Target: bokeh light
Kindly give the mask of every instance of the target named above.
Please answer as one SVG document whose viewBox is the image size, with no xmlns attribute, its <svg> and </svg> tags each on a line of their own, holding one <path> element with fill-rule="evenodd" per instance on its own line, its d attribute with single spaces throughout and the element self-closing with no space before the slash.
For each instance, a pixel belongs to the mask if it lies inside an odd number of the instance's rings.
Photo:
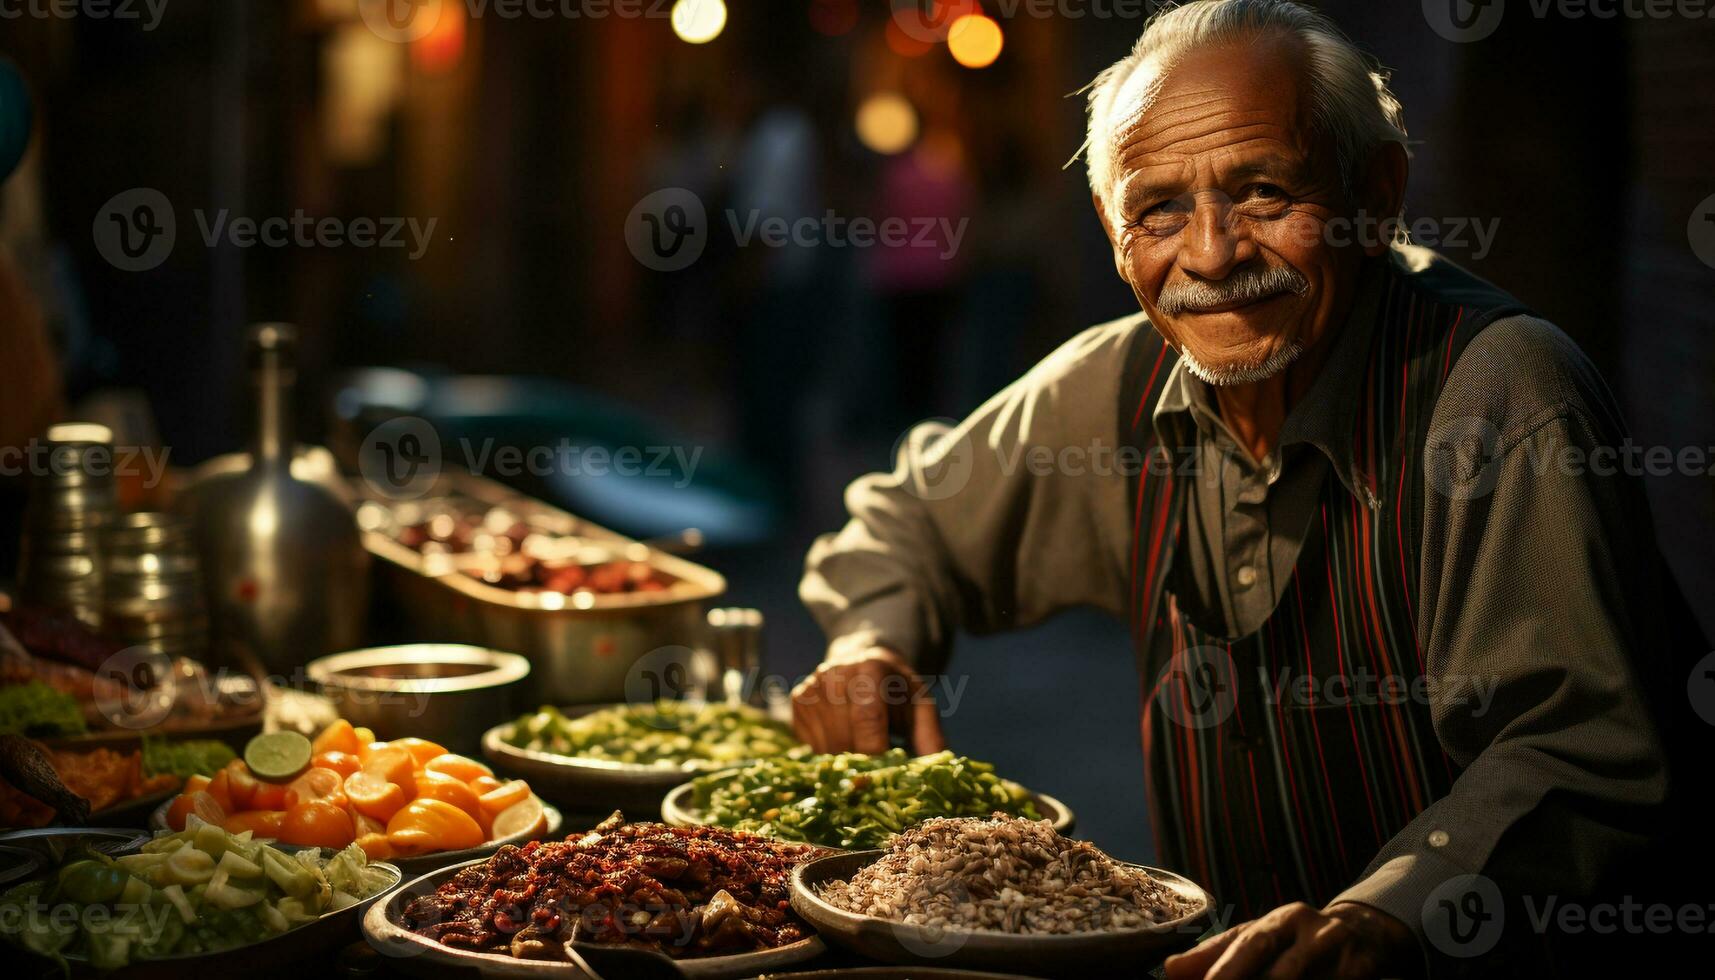
<svg viewBox="0 0 1715 980">
<path fill-rule="evenodd" d="M 727 10 L 723 0 L 676 0 L 670 15 L 673 30 L 680 39 L 693 44 L 701 44 L 712 40 L 722 32 L 727 20 Z"/>
<path fill-rule="evenodd" d="M 909 101 L 899 94 L 889 92 L 870 95 L 858 107 L 855 126 L 860 141 L 873 152 L 884 154 L 897 154 L 910 147 L 917 137 L 918 131 L 917 113 Z"/>
<path fill-rule="evenodd" d="M 997 59 L 1003 48 L 1003 36 L 999 23 L 983 14 L 968 14 L 960 17 L 951 24 L 948 33 L 948 48 L 954 59 L 962 66 L 973 69 L 987 67 Z"/>
</svg>

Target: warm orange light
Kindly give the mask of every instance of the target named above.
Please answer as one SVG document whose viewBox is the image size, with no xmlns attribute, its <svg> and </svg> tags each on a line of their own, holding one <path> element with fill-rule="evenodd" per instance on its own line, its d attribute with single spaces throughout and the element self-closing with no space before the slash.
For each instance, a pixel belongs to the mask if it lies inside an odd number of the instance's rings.
<svg viewBox="0 0 1715 980">
<path fill-rule="evenodd" d="M 858 107 L 855 126 L 859 139 L 868 149 L 881 154 L 897 154 L 908 148 L 916 139 L 918 132 L 918 121 L 916 111 L 904 97 L 896 93 L 880 93 L 868 97 Z"/>
<path fill-rule="evenodd" d="M 979 14 L 969 14 L 960 17 L 951 24 L 948 33 L 948 43 L 949 51 L 958 63 L 968 68 L 983 68 L 993 63 L 1002 51 L 1003 37 L 1001 29 L 997 22 L 987 16 Z"/>
<path fill-rule="evenodd" d="M 894 53 L 902 57 L 918 57 L 927 53 L 932 46 L 932 41 L 917 37 L 910 31 L 903 28 L 897 19 L 889 19 L 884 32 L 886 46 Z"/>
<path fill-rule="evenodd" d="M 461 60 L 466 40 L 465 4 L 449 0 L 436 0 L 438 10 L 422 14 L 423 17 L 434 16 L 433 26 L 428 33 L 411 43 L 411 54 L 413 61 L 420 70 L 430 74 L 448 71 L 456 67 Z"/>
</svg>

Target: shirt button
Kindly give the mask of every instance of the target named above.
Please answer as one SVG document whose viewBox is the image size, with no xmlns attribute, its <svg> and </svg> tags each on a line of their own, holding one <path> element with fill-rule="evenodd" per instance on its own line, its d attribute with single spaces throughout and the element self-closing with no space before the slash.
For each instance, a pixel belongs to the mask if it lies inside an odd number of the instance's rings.
<svg viewBox="0 0 1715 980">
<path fill-rule="evenodd" d="M 1449 835 L 1443 830 L 1438 830 L 1431 831 L 1427 838 L 1427 843 L 1432 847 L 1440 848 L 1446 845 L 1450 839 Z"/>
<path fill-rule="evenodd" d="M 1235 575 L 1237 585 L 1242 589 L 1247 589 L 1255 584 L 1257 577 L 1255 569 L 1249 565 L 1245 565 L 1238 568 Z"/>
</svg>

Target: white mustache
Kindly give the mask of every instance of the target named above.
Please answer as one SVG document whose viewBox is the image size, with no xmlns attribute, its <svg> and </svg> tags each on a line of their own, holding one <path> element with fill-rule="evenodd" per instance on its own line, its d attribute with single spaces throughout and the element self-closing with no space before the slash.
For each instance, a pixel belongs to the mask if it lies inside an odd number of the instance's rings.
<svg viewBox="0 0 1715 980">
<path fill-rule="evenodd" d="M 1250 303 L 1282 293 L 1301 294 L 1309 288 L 1304 276 L 1288 266 L 1269 266 L 1237 272 L 1221 280 L 1188 280 L 1167 283 L 1160 291 L 1156 304 L 1162 313 L 1168 316 L 1226 305 Z"/>
</svg>

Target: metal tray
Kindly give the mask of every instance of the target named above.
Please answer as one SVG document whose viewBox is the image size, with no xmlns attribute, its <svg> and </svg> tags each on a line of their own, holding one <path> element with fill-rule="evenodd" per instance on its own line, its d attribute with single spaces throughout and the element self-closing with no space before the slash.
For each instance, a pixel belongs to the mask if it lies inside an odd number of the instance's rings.
<svg viewBox="0 0 1715 980">
<path fill-rule="evenodd" d="M 492 586 L 458 571 L 454 561 L 428 559 L 378 530 L 364 530 L 363 545 L 377 559 L 387 589 L 413 624 L 414 639 L 472 644 L 523 654 L 533 666 L 525 688 L 538 703 L 579 704 L 625 700 L 627 677 L 636 661 L 663 647 L 696 647 L 705 635 L 705 605 L 725 592 L 725 578 L 712 570 L 658 550 L 648 552 L 648 563 L 678 580 L 668 591 L 595 596 L 521 592 Z M 487 507 L 506 507 L 531 524 L 553 532 L 623 545 L 632 540 L 487 479 L 468 474 L 447 472 L 425 496 L 461 496 Z M 391 507 L 391 501 L 371 497 L 369 504 Z"/>
<path fill-rule="evenodd" d="M 1138 975 L 1158 964 L 1164 957 L 1194 945 L 1205 930 L 1215 900 L 1205 890 L 1184 877 L 1159 869 L 1132 864 L 1199 904 L 1196 910 L 1176 920 L 1140 929 L 1069 935 L 1017 935 L 991 931 L 931 929 L 844 911 L 819 898 L 818 889 L 826 881 L 848 878 L 886 853 L 872 850 L 839 854 L 810 861 L 794 869 L 791 884 L 791 907 L 831 943 L 884 962 L 1018 971 L 1049 976 Z"/>
<path fill-rule="evenodd" d="M 386 862 L 408 876 L 421 875 L 454 863 L 486 858 L 505 844 L 520 844 L 532 839 L 554 839 L 563 825 L 563 814 L 550 804 L 543 803 L 548 829 L 540 834 L 517 833 L 503 839 L 488 841 L 473 848 L 393 858 Z M 170 798 L 157 808 L 150 818 L 150 827 L 156 831 L 167 831 L 166 814 L 172 803 Z"/>
<path fill-rule="evenodd" d="M 586 975 L 571 962 L 523 960 L 504 955 L 455 949 L 409 931 L 399 924 L 404 909 L 414 898 L 429 893 L 465 867 L 479 862 L 469 861 L 419 877 L 372 906 L 363 918 L 363 931 L 368 943 L 389 960 L 389 965 L 417 976 L 480 975 L 487 980 L 545 980 L 568 980 Z M 827 949 L 820 938 L 813 935 L 790 945 L 760 952 L 678 960 L 674 964 L 685 977 L 707 980 L 747 977 L 810 960 Z"/>
<path fill-rule="evenodd" d="M 661 802 L 662 820 L 669 825 L 686 827 L 707 825 L 700 812 L 690 806 L 692 783 L 686 782 L 672 789 Z M 1044 818 L 1050 820 L 1055 830 L 1062 834 L 1068 834 L 1075 828 L 1075 815 L 1070 808 L 1054 797 L 1027 789 Z"/>
</svg>

